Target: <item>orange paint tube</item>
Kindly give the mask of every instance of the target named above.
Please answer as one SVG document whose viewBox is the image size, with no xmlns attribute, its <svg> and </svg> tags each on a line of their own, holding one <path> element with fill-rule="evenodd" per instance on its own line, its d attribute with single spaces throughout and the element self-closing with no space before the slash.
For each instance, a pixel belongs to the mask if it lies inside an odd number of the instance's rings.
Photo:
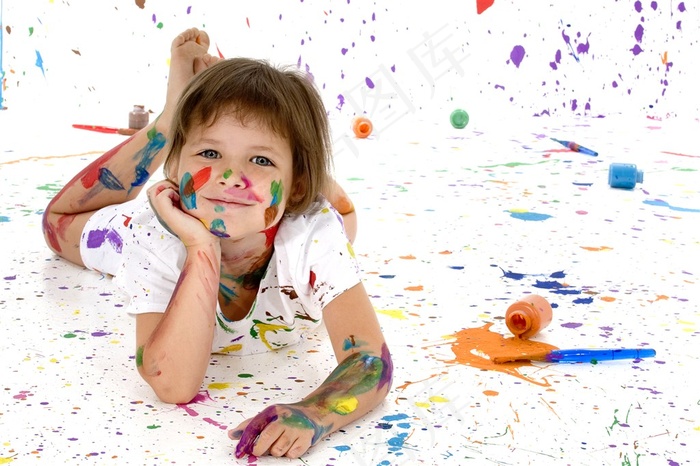
<svg viewBox="0 0 700 466">
<path fill-rule="evenodd" d="M 353 131 L 356 137 L 361 138 L 367 138 L 371 133 L 373 129 L 372 122 L 368 118 L 360 116 L 353 119 L 352 126 Z"/>
<path fill-rule="evenodd" d="M 546 299 L 538 295 L 532 294 L 526 296 L 519 301 L 514 303 L 507 309 L 505 319 L 508 329 L 518 338 L 527 339 L 535 335 L 549 325 L 552 319 L 552 307 Z"/>
</svg>

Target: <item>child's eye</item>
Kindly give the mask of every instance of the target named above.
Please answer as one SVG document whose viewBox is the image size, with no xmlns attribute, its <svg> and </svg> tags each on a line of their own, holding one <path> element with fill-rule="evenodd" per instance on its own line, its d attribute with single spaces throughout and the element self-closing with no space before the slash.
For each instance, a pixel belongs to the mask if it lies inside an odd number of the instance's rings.
<svg viewBox="0 0 700 466">
<path fill-rule="evenodd" d="M 207 149 L 198 153 L 198 156 L 199 155 L 206 159 L 216 159 L 221 158 L 221 155 L 216 151 Z"/>
<path fill-rule="evenodd" d="M 274 165 L 271 160 L 263 156 L 255 156 L 250 160 L 254 163 L 261 166 L 272 166 Z"/>
</svg>

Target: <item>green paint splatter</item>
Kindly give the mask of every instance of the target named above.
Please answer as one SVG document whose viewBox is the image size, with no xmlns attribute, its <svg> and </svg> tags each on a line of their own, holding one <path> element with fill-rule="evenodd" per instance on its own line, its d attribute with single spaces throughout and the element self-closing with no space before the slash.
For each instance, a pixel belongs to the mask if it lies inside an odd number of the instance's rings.
<svg viewBox="0 0 700 466">
<path fill-rule="evenodd" d="M 222 175 L 224 179 L 228 179 L 232 174 L 233 173 L 231 169 L 227 169 Z"/>
<path fill-rule="evenodd" d="M 31 37 L 33 35 L 34 29 L 33 27 L 29 27 L 29 36 Z"/>
<path fill-rule="evenodd" d="M 76 338 L 77 336 L 77 335 L 72 333 L 68 333 L 62 336 L 65 338 Z"/>
<path fill-rule="evenodd" d="M 243 378 L 252 378 L 253 376 L 253 374 L 243 373 L 239 374 L 238 373 L 238 377 Z"/>
<path fill-rule="evenodd" d="M 500 164 L 487 166 L 479 166 L 479 168 L 493 168 L 503 166 L 507 167 L 512 168 L 520 166 L 524 166 L 537 165 L 550 162 L 550 160 L 546 160 L 535 163 L 512 162 L 504 164 Z"/>
<path fill-rule="evenodd" d="M 273 206 L 277 205 L 281 202 L 282 194 L 283 189 L 281 181 L 273 181 L 271 185 L 270 191 L 273 197 L 270 205 Z"/>
<path fill-rule="evenodd" d="M 155 425 L 151 425 L 147 426 L 147 429 L 151 429 L 151 430 L 160 428 L 162 426 L 157 425 L 153 424 Z"/>
<path fill-rule="evenodd" d="M 144 347 L 143 345 L 138 347 L 136 353 L 135 358 L 136 366 L 138 367 L 142 367 L 143 365 L 143 355 Z"/>
<path fill-rule="evenodd" d="M 158 29 L 162 29 L 163 27 L 163 23 L 161 22 L 159 22 L 157 26 Z"/>
</svg>

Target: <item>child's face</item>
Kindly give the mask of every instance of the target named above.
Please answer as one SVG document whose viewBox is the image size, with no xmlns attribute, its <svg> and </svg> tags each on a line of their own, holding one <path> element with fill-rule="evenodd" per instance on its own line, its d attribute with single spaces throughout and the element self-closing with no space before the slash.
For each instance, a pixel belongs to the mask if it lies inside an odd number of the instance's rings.
<svg viewBox="0 0 700 466">
<path fill-rule="evenodd" d="M 238 120 L 229 116 L 222 116 L 213 125 L 196 128 L 189 134 L 180 154 L 177 170 L 182 209 L 202 221 L 213 234 L 225 238 L 239 239 L 264 231 L 277 224 L 283 215 L 292 186 L 292 153 L 288 141 L 254 122 L 243 127 Z"/>
</svg>

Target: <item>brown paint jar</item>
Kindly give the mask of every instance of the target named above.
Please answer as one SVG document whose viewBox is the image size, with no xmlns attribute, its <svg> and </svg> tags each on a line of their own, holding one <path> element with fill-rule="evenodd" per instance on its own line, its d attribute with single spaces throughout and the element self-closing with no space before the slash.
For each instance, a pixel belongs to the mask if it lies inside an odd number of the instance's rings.
<svg viewBox="0 0 700 466">
<path fill-rule="evenodd" d="M 510 305 L 506 312 L 505 319 L 508 329 L 518 338 L 527 339 L 535 335 L 549 325 L 552 319 L 552 308 L 550 304 L 546 299 L 539 295 L 531 294 Z"/>
<path fill-rule="evenodd" d="M 139 130 L 147 126 L 149 122 L 149 114 L 145 109 L 144 105 L 134 105 L 133 110 L 129 114 L 129 128 Z"/>
</svg>

